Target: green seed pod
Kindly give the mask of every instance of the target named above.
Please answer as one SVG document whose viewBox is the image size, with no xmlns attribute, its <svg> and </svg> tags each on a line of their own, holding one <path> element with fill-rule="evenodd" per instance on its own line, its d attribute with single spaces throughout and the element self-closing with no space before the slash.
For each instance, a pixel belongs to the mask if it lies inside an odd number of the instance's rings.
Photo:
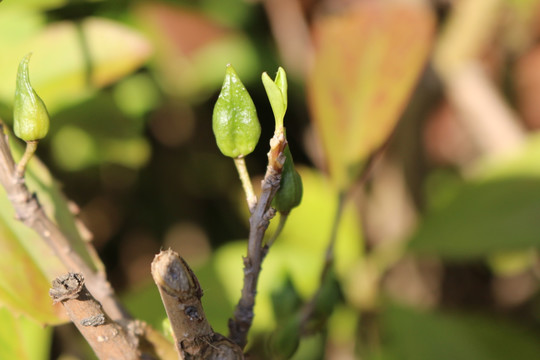
<svg viewBox="0 0 540 360">
<path fill-rule="evenodd" d="M 280 186 L 272 202 L 272 206 L 278 211 L 282 213 L 287 213 L 300 204 L 303 193 L 303 187 L 301 177 L 294 167 L 294 163 L 288 146 L 286 146 L 284 150 L 285 158 L 285 162 L 283 166 L 281 181 Z"/>
<path fill-rule="evenodd" d="M 25 141 L 32 141 L 39 140 L 45 137 L 49 129 L 49 116 L 45 104 L 32 87 L 29 78 L 28 64 L 30 59 L 31 53 L 23 58 L 19 65 L 16 82 L 16 87 L 14 103 L 14 132 L 16 136 Z"/>
<path fill-rule="evenodd" d="M 257 144 L 260 136 L 261 130 L 255 107 L 251 98 L 234 69 L 231 65 L 227 65 L 225 79 L 218 99 L 215 105 L 213 115 L 213 130 L 217 144 L 220 150 L 224 155 L 235 158 L 245 156 L 251 153 Z"/>
</svg>

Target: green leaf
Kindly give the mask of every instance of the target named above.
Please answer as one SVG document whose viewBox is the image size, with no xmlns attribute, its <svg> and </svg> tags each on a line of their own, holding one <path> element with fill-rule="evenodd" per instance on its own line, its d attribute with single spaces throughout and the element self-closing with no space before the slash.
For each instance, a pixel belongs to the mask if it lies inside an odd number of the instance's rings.
<svg viewBox="0 0 540 360">
<path fill-rule="evenodd" d="M 223 154 L 232 158 L 243 157 L 249 154 L 253 151 L 259 140 L 261 129 L 254 104 L 249 94 L 245 88 L 233 67 L 229 64 L 226 68 L 226 72 L 225 77 L 221 91 L 214 107 L 213 116 L 213 130 L 218 147 Z"/>
<path fill-rule="evenodd" d="M 484 257 L 496 253 L 540 247 L 540 230 L 538 226 L 538 216 L 540 209 L 540 142 L 540 136 L 533 136 L 523 149 L 512 157 L 499 158 L 479 168 L 473 178 L 453 191 L 453 196 L 445 204 L 434 209 L 426 214 L 414 233 L 410 236 L 409 250 L 415 253 L 431 254 L 450 259 L 466 259 Z"/>
<path fill-rule="evenodd" d="M 6 308 L 0 308 L 0 322 L 3 326 L 0 326 L 0 359 L 35 360 L 45 360 L 49 359 L 49 351 L 52 338 L 52 328 L 44 328 L 38 324 L 29 320 L 24 317 L 15 317 Z"/>
<path fill-rule="evenodd" d="M 283 127 L 283 121 L 287 107 L 287 85 L 288 87 L 286 74 L 283 68 L 279 66 L 275 81 L 272 81 L 268 74 L 265 71 L 262 75 L 262 81 L 264 86 L 273 111 L 276 123 L 276 130 Z"/>
<path fill-rule="evenodd" d="M 9 31 L 10 35 L 18 38 L 18 42 L 3 54 L 0 64 L 0 79 L 14 79 L 19 59 L 29 52 L 33 52 L 32 71 L 32 84 L 47 105 L 51 114 L 61 108 L 79 101 L 87 97 L 98 88 L 111 84 L 141 66 L 151 54 L 151 48 L 149 42 L 137 32 L 117 22 L 99 18 L 89 17 L 78 23 L 67 21 L 53 23 L 40 29 L 35 24 L 31 31 L 15 26 Z M 0 100 L 10 104 L 13 100 L 14 82 L 5 81 L 0 83 Z M 26 12 L 14 12 L 13 16 L 24 17 Z M 16 23 L 16 18 L 11 20 Z"/>
<path fill-rule="evenodd" d="M 16 9 L 41 10 L 56 8 L 60 7 L 66 4 L 70 0 L 23 0 L 11 1 L 7 0 L 2 2 L 2 10 L 15 8 Z"/>
<path fill-rule="evenodd" d="M 387 140 L 402 112 L 429 55 L 434 27 L 434 21 L 431 9 L 402 2 L 362 2 L 345 12 L 325 16 L 314 22 L 315 55 L 313 68 L 307 79 L 309 103 L 318 134 L 324 148 L 327 166 L 334 185 L 341 190 L 345 190 L 357 176 L 368 156 Z"/>
<path fill-rule="evenodd" d="M 57 317 L 64 311 L 60 306 L 52 307 L 52 302 L 48 292 L 50 288 L 50 282 L 35 259 L 31 255 L 21 244 L 16 234 L 10 228 L 10 224 L 6 223 L 12 220 L 0 217 L 0 252 L 5 255 L 0 263 L 0 306 L 6 308 L 15 315 L 23 314 L 42 324 L 55 324 L 67 320 Z M 2 191 L 0 205 L 3 209 L 10 204 L 3 200 L 6 196 Z M 36 241 L 40 240 L 29 230 L 26 235 L 31 237 Z M 50 256 L 50 252 L 44 252 L 42 256 Z M 36 249 L 41 249 L 43 244 L 37 244 Z"/>
<path fill-rule="evenodd" d="M 485 256 L 497 251 L 522 249 L 533 246 L 540 247 L 540 231 L 538 227 L 538 215 L 540 211 L 540 178 L 515 177 L 484 182 L 476 182 L 465 185 L 449 204 L 445 207 L 427 214 L 410 240 L 409 249 L 414 252 L 440 255 L 445 258 L 460 259 Z"/>
<path fill-rule="evenodd" d="M 474 315 L 452 314 L 437 312 L 427 312 L 399 306 L 392 305 L 382 311 L 383 323 L 383 339 L 387 339 L 382 347 L 390 354 L 389 359 L 412 360 L 508 360 L 526 360 L 540 358 L 540 345 L 537 340 L 539 335 L 529 329 L 522 328 L 514 324 Z"/>
</svg>

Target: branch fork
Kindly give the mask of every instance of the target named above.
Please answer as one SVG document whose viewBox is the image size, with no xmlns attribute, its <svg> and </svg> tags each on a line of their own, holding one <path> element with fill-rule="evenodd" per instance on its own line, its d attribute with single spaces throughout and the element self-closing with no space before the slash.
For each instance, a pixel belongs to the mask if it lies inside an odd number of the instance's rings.
<svg viewBox="0 0 540 360">
<path fill-rule="evenodd" d="M 258 280 L 261 269 L 261 264 L 268 250 L 263 244 L 263 240 L 265 232 L 269 225 L 270 220 L 275 216 L 276 210 L 270 207 L 272 200 L 280 186 L 281 174 L 285 160 L 285 156 L 283 152 L 287 144 L 283 128 L 275 133 L 270 142 L 270 150 L 268 153 L 268 164 L 265 176 L 262 182 L 260 198 L 255 205 L 249 221 L 250 227 L 247 255 L 244 259 L 244 282 L 240 299 L 235 309 L 233 318 L 229 320 L 229 338 L 243 349 L 247 342 L 247 335 L 252 324 L 254 316 L 253 309 L 254 309 Z"/>
<path fill-rule="evenodd" d="M 169 249 L 156 255 L 151 266 L 151 270 L 154 281 L 157 285 L 170 322 L 177 351 L 182 359 L 211 359 L 234 360 L 243 359 L 242 349 L 230 340 L 222 335 L 214 332 L 207 320 L 201 302 L 203 292 L 197 279 L 190 267 L 178 254 Z"/>
</svg>

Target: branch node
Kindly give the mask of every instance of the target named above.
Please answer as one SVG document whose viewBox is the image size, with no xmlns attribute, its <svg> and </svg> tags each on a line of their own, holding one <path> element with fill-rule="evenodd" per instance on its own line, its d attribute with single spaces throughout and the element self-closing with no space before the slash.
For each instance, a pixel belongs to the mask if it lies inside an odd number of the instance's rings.
<svg viewBox="0 0 540 360">
<path fill-rule="evenodd" d="M 69 273 L 58 277 L 52 282 L 52 287 L 49 291 L 49 293 L 55 303 L 62 302 L 70 299 L 74 299 L 78 297 L 84 285 L 84 278 L 82 274 L 78 273 Z"/>
<path fill-rule="evenodd" d="M 83 326 L 99 326 L 104 324 L 105 322 L 105 318 L 104 314 L 98 314 L 81 320 L 80 323 Z"/>
</svg>

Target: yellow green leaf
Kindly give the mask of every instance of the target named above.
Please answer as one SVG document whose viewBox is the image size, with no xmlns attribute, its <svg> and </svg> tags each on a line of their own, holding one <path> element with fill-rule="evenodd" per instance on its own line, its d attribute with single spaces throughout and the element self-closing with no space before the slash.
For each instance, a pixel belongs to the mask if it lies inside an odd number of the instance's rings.
<svg viewBox="0 0 540 360">
<path fill-rule="evenodd" d="M 16 316 L 5 308 L 0 308 L 0 322 L 3 326 L 0 326 L 0 359 L 35 360 L 46 360 L 50 358 L 50 347 L 52 336 L 52 328 L 45 328 L 34 322 L 24 317 Z"/>
<path fill-rule="evenodd" d="M 19 40 L 17 45 L 4 52 L 0 70 L 0 77 L 4 79 L 15 79 L 18 61 L 27 53 L 32 52 L 32 84 L 52 113 L 64 106 L 88 97 L 92 92 L 117 80 L 132 72 L 143 64 L 151 53 L 151 47 L 148 41 L 139 33 L 117 22 L 105 19 L 89 17 L 79 23 L 68 21 L 56 22 L 37 30 L 35 24 L 32 32 L 16 26 L 11 30 Z M 0 100 L 10 104 L 13 100 L 15 81 L 2 81 L 0 85 Z M 24 18 L 25 12 L 17 13 L 12 13 Z"/>
</svg>

